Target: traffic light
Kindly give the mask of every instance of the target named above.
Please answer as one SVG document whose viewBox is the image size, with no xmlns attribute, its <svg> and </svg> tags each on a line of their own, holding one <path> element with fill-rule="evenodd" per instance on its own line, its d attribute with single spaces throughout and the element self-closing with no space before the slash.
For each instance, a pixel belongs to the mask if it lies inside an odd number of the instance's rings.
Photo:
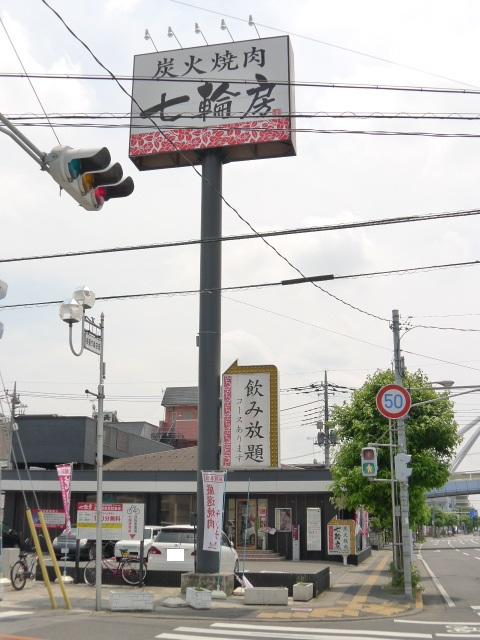
<svg viewBox="0 0 480 640">
<path fill-rule="evenodd" d="M 394 458 L 395 472 L 395 476 L 396 480 L 401 481 L 408 481 L 408 479 L 412 473 L 412 469 L 407 466 L 411 460 L 411 455 L 404 453 L 397 453 Z"/>
<path fill-rule="evenodd" d="M 364 447 L 361 451 L 361 463 L 362 475 L 366 477 L 375 477 L 378 473 L 377 450 L 373 447 Z"/>
<path fill-rule="evenodd" d="M 321 447 L 322 446 L 325 444 L 325 433 L 321 431 L 318 431 L 317 434 L 317 445 Z"/>
<path fill-rule="evenodd" d="M 7 283 L 1 280 L 0 281 L 0 300 L 6 297 L 8 289 L 8 287 Z M 2 322 L 0 322 L 0 339 L 2 338 L 3 334 L 4 326 Z"/>
<path fill-rule="evenodd" d="M 85 209 L 91 211 L 100 210 L 105 202 L 112 198 L 125 197 L 131 194 L 135 188 L 132 178 L 128 177 L 122 181 L 123 173 L 122 166 L 118 162 L 110 166 L 111 158 L 109 150 L 105 147 L 94 149 L 73 149 L 67 146 L 57 146 L 45 157 L 49 172 L 55 181 Z"/>
</svg>

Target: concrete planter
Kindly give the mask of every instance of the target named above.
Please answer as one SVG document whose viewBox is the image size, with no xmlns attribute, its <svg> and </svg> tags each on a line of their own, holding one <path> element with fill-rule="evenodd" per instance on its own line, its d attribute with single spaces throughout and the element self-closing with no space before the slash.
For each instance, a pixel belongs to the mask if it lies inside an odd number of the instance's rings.
<svg viewBox="0 0 480 640">
<path fill-rule="evenodd" d="M 313 597 L 313 583 L 297 583 L 293 585 L 293 601 L 301 601 L 305 602 L 310 601 Z"/>
<path fill-rule="evenodd" d="M 121 591 L 109 591 L 109 609 L 112 611 L 153 611 L 153 594 L 154 593 L 140 590 L 125 590 Z"/>
<path fill-rule="evenodd" d="M 211 609 L 212 594 L 211 590 L 203 589 L 204 588 L 186 587 L 186 601 L 188 605 L 195 609 Z"/>
<path fill-rule="evenodd" d="M 288 606 L 288 589 L 284 587 L 254 587 L 244 589 L 244 605 L 271 605 Z"/>
</svg>

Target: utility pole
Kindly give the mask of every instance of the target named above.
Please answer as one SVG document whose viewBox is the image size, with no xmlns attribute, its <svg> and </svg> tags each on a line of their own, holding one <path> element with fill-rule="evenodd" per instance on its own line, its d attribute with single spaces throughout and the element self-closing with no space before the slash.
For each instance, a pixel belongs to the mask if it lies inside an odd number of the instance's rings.
<svg viewBox="0 0 480 640">
<path fill-rule="evenodd" d="M 201 231 L 200 268 L 199 333 L 199 365 L 198 442 L 197 499 L 197 535 L 196 572 L 208 574 L 219 573 L 219 552 L 204 550 L 204 520 L 205 508 L 203 490 L 202 471 L 219 470 L 220 416 L 220 380 L 221 320 L 221 242 L 212 242 L 212 239 L 221 237 L 222 229 L 222 158 L 216 150 L 206 150 L 202 166 Z"/>
<path fill-rule="evenodd" d="M 403 558 L 404 585 L 405 593 L 411 600 L 412 596 L 411 547 L 409 517 L 409 497 L 408 480 L 399 480 L 400 490 L 400 505 Z M 399 310 L 392 310 L 392 326 L 394 349 L 394 363 L 395 383 L 403 386 L 403 360 L 401 355 L 400 342 L 400 333 Z M 398 449 L 400 453 L 407 453 L 405 419 L 397 419 L 397 426 Z"/>
<path fill-rule="evenodd" d="M 324 376 L 324 419 L 325 441 L 325 467 L 328 468 L 330 467 L 330 441 L 329 422 L 328 424 L 329 417 L 328 394 L 328 383 L 327 372 L 325 369 Z"/>
</svg>

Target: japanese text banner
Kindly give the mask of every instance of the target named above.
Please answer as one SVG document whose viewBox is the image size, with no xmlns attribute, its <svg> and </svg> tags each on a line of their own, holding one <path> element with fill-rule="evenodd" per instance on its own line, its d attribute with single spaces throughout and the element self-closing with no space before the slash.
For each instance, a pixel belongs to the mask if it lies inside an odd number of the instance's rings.
<svg viewBox="0 0 480 640">
<path fill-rule="evenodd" d="M 222 533 L 223 509 L 225 484 L 225 472 L 214 471 L 216 472 L 202 471 L 203 492 L 204 502 L 204 525 L 203 550 L 220 552 Z"/>
</svg>

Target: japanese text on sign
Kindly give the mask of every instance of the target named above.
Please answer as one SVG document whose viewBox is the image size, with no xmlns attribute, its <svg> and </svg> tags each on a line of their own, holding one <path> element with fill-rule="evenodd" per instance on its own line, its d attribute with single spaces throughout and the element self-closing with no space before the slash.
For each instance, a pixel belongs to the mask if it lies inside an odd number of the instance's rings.
<svg viewBox="0 0 480 640">
<path fill-rule="evenodd" d="M 222 533 L 223 509 L 225 482 L 225 472 L 214 472 L 202 471 L 203 490 L 204 502 L 204 527 L 203 550 L 210 551 L 220 551 Z"/>
<path fill-rule="evenodd" d="M 130 145 L 130 156 L 134 159 L 140 156 L 174 153 L 183 150 L 278 142 L 284 142 L 284 150 L 263 156 L 288 155 L 294 153 L 290 119 L 292 92 L 289 82 L 291 70 L 291 55 L 288 36 L 278 37 L 139 55 L 135 56 Z"/>
<path fill-rule="evenodd" d="M 228 468 L 263 468 L 277 465 L 272 463 L 272 447 L 276 454 L 278 443 L 276 435 L 278 426 L 276 415 L 272 415 L 272 394 L 276 394 L 276 384 L 271 385 L 271 373 L 266 369 L 276 369 L 272 367 L 264 367 L 263 371 L 259 371 L 263 367 L 256 367 L 245 373 L 234 373 L 249 368 L 233 367 L 226 372 L 223 377 L 223 420 L 222 437 L 223 467 Z"/>
</svg>

